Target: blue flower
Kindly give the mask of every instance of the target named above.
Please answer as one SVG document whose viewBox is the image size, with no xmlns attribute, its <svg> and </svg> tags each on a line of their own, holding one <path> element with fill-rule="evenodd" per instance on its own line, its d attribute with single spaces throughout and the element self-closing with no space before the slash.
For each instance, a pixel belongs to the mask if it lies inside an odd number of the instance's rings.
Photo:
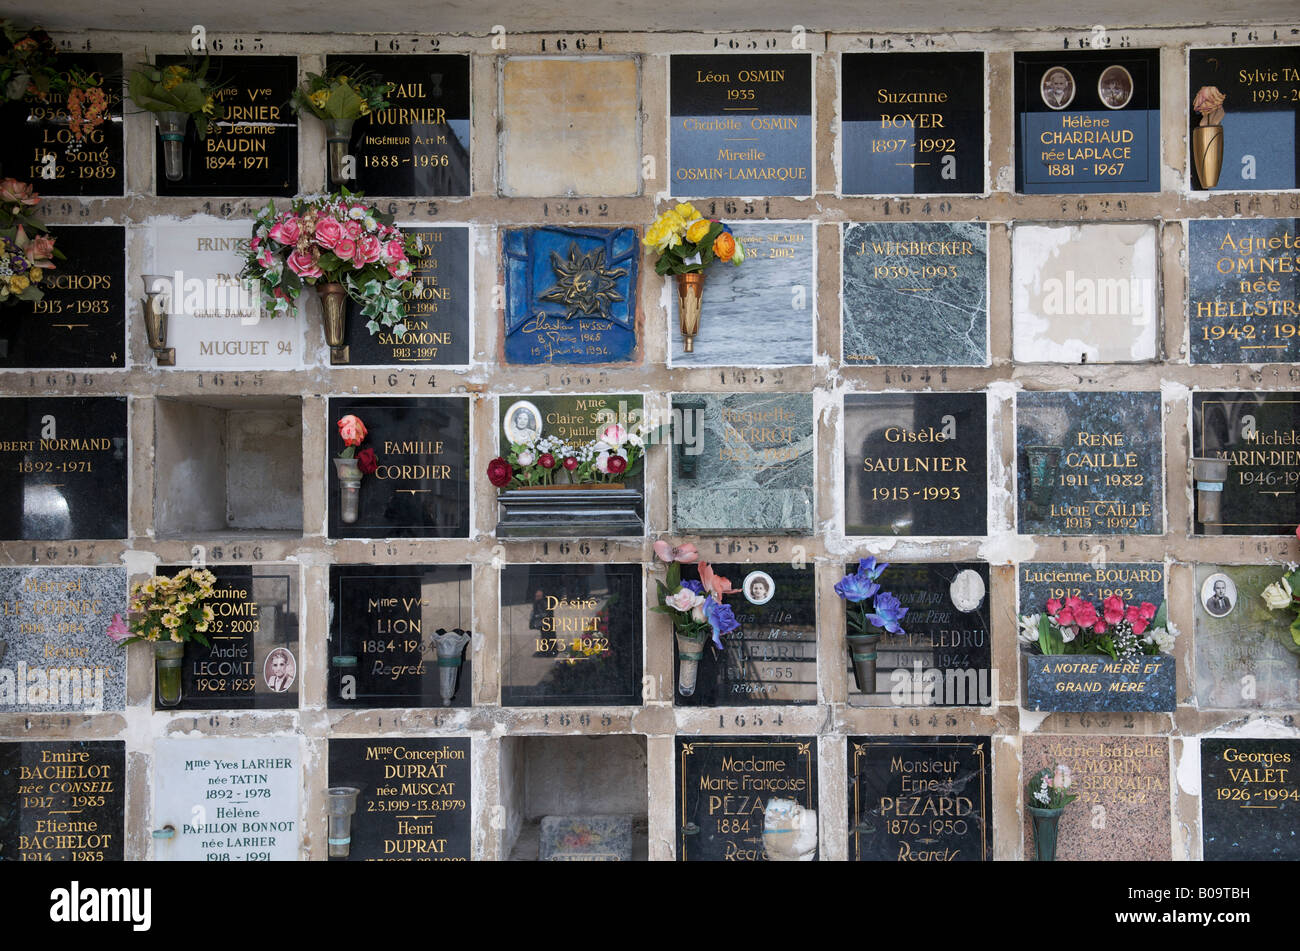
<svg viewBox="0 0 1300 951">
<path fill-rule="evenodd" d="M 868 622 L 893 634 L 901 634 L 905 633 L 898 623 L 908 612 L 908 608 L 903 607 L 899 601 L 891 592 L 881 592 L 876 597 L 873 604 L 875 613 L 865 616 Z"/>
<path fill-rule="evenodd" d="M 858 574 L 864 576 L 872 581 L 877 581 L 885 569 L 889 568 L 889 563 L 877 563 L 873 556 L 864 559 L 860 559 L 859 563 Z"/>
<path fill-rule="evenodd" d="M 860 571 L 856 574 L 847 575 L 839 582 L 835 584 L 834 589 L 839 596 L 847 601 L 859 603 L 873 596 L 879 589 L 879 585 Z"/>
<path fill-rule="evenodd" d="M 736 619 L 731 606 L 716 601 L 710 596 L 703 606 L 705 617 L 713 630 L 713 642 L 718 649 L 723 649 L 722 636 L 738 629 L 740 625 Z"/>
<path fill-rule="evenodd" d="M 700 595 L 704 593 L 702 584 L 698 581 L 694 580 L 685 580 L 681 582 L 681 587 L 686 589 L 697 595 Z"/>
</svg>

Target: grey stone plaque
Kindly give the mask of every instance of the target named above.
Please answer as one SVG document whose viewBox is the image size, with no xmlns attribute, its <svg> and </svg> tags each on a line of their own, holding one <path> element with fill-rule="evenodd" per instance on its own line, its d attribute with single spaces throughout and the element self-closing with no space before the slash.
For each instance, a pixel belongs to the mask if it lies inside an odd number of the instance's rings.
<svg viewBox="0 0 1300 951">
<path fill-rule="evenodd" d="M 1196 691 L 1197 706 L 1204 708 L 1257 709 L 1295 709 L 1300 702 L 1300 647 L 1293 639 L 1289 626 L 1296 616 L 1289 609 L 1269 610 L 1262 597 L 1262 590 L 1287 573 L 1282 565 L 1240 565 L 1197 565 L 1194 603 Z"/>
</svg>

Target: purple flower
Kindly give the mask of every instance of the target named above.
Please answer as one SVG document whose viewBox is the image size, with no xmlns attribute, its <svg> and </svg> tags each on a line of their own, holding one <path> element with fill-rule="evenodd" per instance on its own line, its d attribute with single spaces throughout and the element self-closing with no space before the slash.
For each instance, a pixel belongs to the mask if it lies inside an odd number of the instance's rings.
<svg viewBox="0 0 1300 951">
<path fill-rule="evenodd" d="M 889 563 L 877 563 L 873 556 L 865 559 L 860 559 L 859 563 L 858 574 L 864 576 L 872 581 L 878 581 L 882 573 L 889 567 Z"/>
<path fill-rule="evenodd" d="M 880 586 L 860 571 L 858 573 L 847 575 L 839 582 L 835 584 L 834 589 L 839 596 L 847 601 L 858 603 L 862 602 L 876 594 Z"/>
<path fill-rule="evenodd" d="M 873 601 L 874 613 L 865 616 L 868 622 L 893 634 L 901 634 L 905 633 L 898 623 L 908 612 L 908 608 L 903 607 L 899 601 L 891 592 L 880 592 Z"/>
<path fill-rule="evenodd" d="M 704 593 L 703 587 L 700 581 L 692 580 L 685 580 L 681 582 L 681 587 L 685 588 L 695 594 L 700 595 Z"/>
<path fill-rule="evenodd" d="M 704 614 L 713 631 L 713 643 L 719 649 L 723 649 L 721 637 L 739 628 L 741 624 L 736 620 L 732 607 L 709 597 L 704 604 Z"/>
</svg>

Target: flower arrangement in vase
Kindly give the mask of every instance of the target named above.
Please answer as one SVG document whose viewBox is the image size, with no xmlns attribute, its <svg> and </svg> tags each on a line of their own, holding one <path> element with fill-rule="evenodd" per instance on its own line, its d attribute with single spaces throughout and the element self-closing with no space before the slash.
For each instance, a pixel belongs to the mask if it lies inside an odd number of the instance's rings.
<svg viewBox="0 0 1300 951">
<path fill-rule="evenodd" d="M 695 336 L 699 333 L 702 303 L 702 289 L 706 268 L 718 261 L 739 266 L 745 260 L 745 250 L 742 243 L 734 237 L 729 227 L 721 222 L 704 218 L 690 203 L 680 203 L 660 215 L 647 230 L 643 243 L 658 254 L 655 264 L 656 274 L 674 276 L 677 284 L 679 308 L 679 325 L 686 352 L 693 352 Z"/>
<path fill-rule="evenodd" d="M 905 632 L 899 623 L 909 611 L 893 593 L 881 590 L 880 579 L 890 563 L 878 563 L 874 557 L 860 559 L 857 571 L 845 576 L 835 586 L 835 592 L 845 601 L 847 629 L 846 635 L 858 689 L 864 693 L 875 693 L 877 650 L 878 641 L 886 633 L 901 635 Z"/>
<path fill-rule="evenodd" d="M 0 181 L 0 303 L 11 304 L 40 301 L 44 296 L 44 271 L 55 268 L 54 260 L 65 258 L 55 247 L 55 239 L 49 235 L 45 227 L 34 215 L 41 198 L 29 184 L 9 178 Z"/>
<path fill-rule="evenodd" d="M 419 235 L 407 235 L 393 224 L 393 218 L 362 200 L 363 196 L 343 188 L 339 194 L 295 198 L 287 211 L 277 212 L 272 201 L 257 217 L 241 277 L 254 282 L 271 316 L 287 313 L 306 286 L 314 286 L 322 302 L 325 334 L 333 363 L 347 363 L 346 328 L 346 303 L 349 298 L 358 303 L 371 335 L 388 327 L 397 338 L 406 333 L 407 296 L 420 287 L 412 278 L 412 260 L 425 254 L 425 245 Z"/>
<path fill-rule="evenodd" d="M 1047 600 L 1044 613 L 1020 617 L 1020 639 L 1028 649 L 1043 655 L 1073 654 L 1104 655 L 1116 661 L 1140 656 L 1172 653 L 1179 632 L 1167 619 L 1167 612 L 1164 603 L 1159 608 L 1148 602 L 1127 606 L 1117 594 L 1104 598 L 1100 612 L 1093 603 L 1074 596 L 1064 599 L 1052 598 Z"/>
<path fill-rule="evenodd" d="M 390 86 L 369 70 L 348 66 L 336 66 L 321 74 L 308 73 L 305 84 L 294 90 L 290 105 L 299 115 L 308 114 L 320 119 L 326 126 L 329 171 L 330 181 L 336 184 L 354 179 L 353 163 L 347 161 L 347 153 L 353 125 L 357 119 L 385 108 L 389 105 L 386 99 Z"/>
<path fill-rule="evenodd" d="M 1265 587 L 1261 595 L 1269 610 L 1289 609 L 1295 615 L 1289 627 L 1290 639 L 1279 638 L 1285 648 L 1293 654 L 1300 654 L 1300 589 L 1300 567 L 1294 561 L 1286 564 L 1286 572 L 1275 582 Z"/>
<path fill-rule="evenodd" d="M 373 448 L 359 448 L 369 434 L 365 425 L 357 416 L 349 414 L 342 417 L 337 421 L 337 428 L 345 447 L 334 460 L 341 493 L 340 518 L 343 523 L 350 524 L 356 522 L 359 512 L 359 491 L 363 475 L 371 475 L 378 469 L 378 458 Z"/>
<path fill-rule="evenodd" d="M 58 92 L 62 78 L 55 65 L 56 47 L 48 32 L 38 27 L 25 30 L 5 18 L 0 20 L 0 86 L 7 100 L 16 101 L 31 95 L 43 100 L 51 91 Z"/>
<path fill-rule="evenodd" d="M 164 174 L 169 181 L 181 180 L 184 172 L 183 147 L 187 125 L 192 120 L 199 138 L 205 140 L 210 123 L 224 118 L 225 110 L 218 96 L 220 88 L 207 79 L 209 60 L 205 57 L 201 62 L 189 56 L 185 62 L 161 67 L 145 62 L 132 70 L 128 78 L 128 93 L 133 104 L 156 115 L 163 148 Z"/>
<path fill-rule="evenodd" d="M 1193 127 L 1191 140 L 1193 163 L 1197 176 L 1203 188 L 1210 189 L 1217 185 L 1222 167 L 1224 140 L 1222 125 L 1226 96 L 1213 86 L 1203 86 L 1196 93 L 1192 109 L 1201 116 L 1199 124 Z"/>
<path fill-rule="evenodd" d="M 209 569 L 183 568 L 174 577 L 156 576 L 133 585 L 129 605 L 129 623 L 116 614 L 107 631 L 108 636 L 122 647 L 140 640 L 154 644 L 158 699 L 161 706 L 175 706 L 181 701 L 181 664 L 185 644 L 193 641 L 210 647 L 206 634 L 215 617 L 213 608 L 203 602 L 215 596 L 217 579 Z"/>
<path fill-rule="evenodd" d="M 1030 814 L 1034 835 L 1037 861 L 1054 861 L 1056 856 L 1058 824 L 1065 807 L 1079 797 L 1067 791 L 1073 786 L 1072 772 L 1067 765 L 1059 764 L 1053 767 L 1045 767 L 1035 772 L 1026 784 L 1026 809 Z"/>
<path fill-rule="evenodd" d="M 657 581 L 658 603 L 652 610 L 669 616 L 672 620 L 679 658 L 678 691 L 682 696 L 694 695 L 698 676 L 698 665 L 703 656 L 704 648 L 711 635 L 713 645 L 718 651 L 724 648 L 722 637 L 740 628 L 732 608 L 723 601 L 726 595 L 738 593 L 726 578 L 715 574 L 707 562 L 697 561 L 699 580 L 681 580 L 681 565 L 698 560 L 698 553 L 693 545 L 671 548 L 663 541 L 655 544 L 656 557 L 668 562 L 666 581 Z"/>
</svg>

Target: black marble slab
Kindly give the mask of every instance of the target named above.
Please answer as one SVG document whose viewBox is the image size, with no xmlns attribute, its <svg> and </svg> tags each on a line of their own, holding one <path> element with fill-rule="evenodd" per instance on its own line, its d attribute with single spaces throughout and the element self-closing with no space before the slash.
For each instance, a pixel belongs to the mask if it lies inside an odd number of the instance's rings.
<svg viewBox="0 0 1300 951">
<path fill-rule="evenodd" d="M 1203 860 L 1295 861 L 1300 858 L 1300 836 L 1297 832 L 1295 817 L 1300 808 L 1300 740 L 1287 738 L 1204 738 L 1200 739 Z"/>
<path fill-rule="evenodd" d="M 0 743 L 0 861 L 39 861 L 82 862 L 122 861 L 123 857 L 125 790 L 125 743 L 120 741 L 38 741 Z"/>
<path fill-rule="evenodd" d="M 1300 518 L 1300 392 L 1193 392 L 1193 457 L 1228 459 L 1228 475 L 1221 492 L 1220 522 L 1214 525 L 1216 533 L 1247 535 L 1293 535 Z M 1195 531 L 1205 533 L 1207 526 L 1202 521 L 1197 501 Z"/>
</svg>

